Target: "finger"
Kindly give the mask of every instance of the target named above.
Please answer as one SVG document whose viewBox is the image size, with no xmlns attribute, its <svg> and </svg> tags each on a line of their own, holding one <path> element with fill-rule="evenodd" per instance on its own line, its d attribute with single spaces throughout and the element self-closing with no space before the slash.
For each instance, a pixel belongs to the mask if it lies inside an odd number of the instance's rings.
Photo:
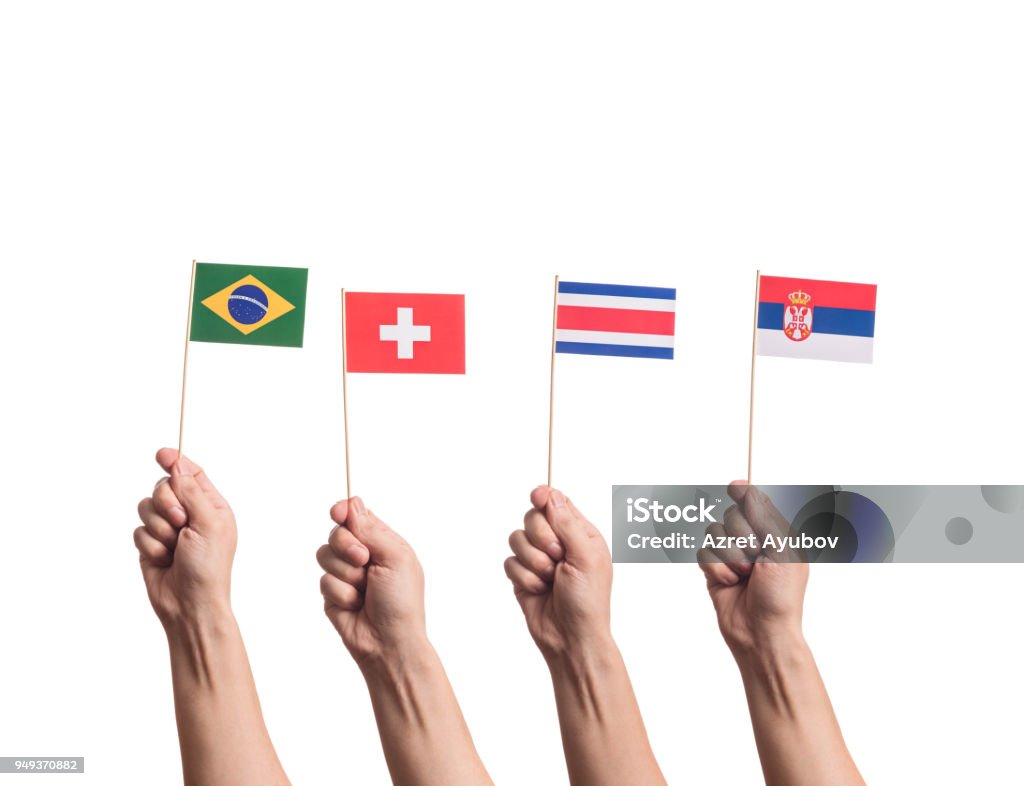
<svg viewBox="0 0 1024 786">
<path fill-rule="evenodd" d="M 746 480 L 734 480 L 728 485 L 727 490 L 728 495 L 737 503 L 742 503 L 743 500 L 749 487 L 749 482 Z"/>
<path fill-rule="evenodd" d="M 330 511 L 330 517 L 337 525 L 345 525 L 348 513 L 348 499 L 344 500 L 340 500 L 333 505 Z"/>
<path fill-rule="evenodd" d="M 346 583 L 354 586 L 361 591 L 365 589 L 366 581 L 366 569 L 352 564 L 344 559 L 340 558 L 329 545 L 325 544 L 318 549 L 316 556 L 318 563 L 326 572 L 337 577 Z"/>
<path fill-rule="evenodd" d="M 531 490 L 530 499 L 532 505 L 539 510 L 543 510 L 545 508 L 551 489 L 548 485 L 541 485 Z"/>
<path fill-rule="evenodd" d="M 321 578 L 320 588 L 326 604 L 332 605 L 344 610 L 353 611 L 360 609 L 363 603 L 363 595 L 353 586 L 326 572 Z"/>
<path fill-rule="evenodd" d="M 724 512 L 723 521 L 726 534 L 731 537 L 742 538 L 750 544 L 742 547 L 745 554 L 752 558 L 761 552 L 760 541 L 737 505 L 732 505 Z"/>
<path fill-rule="evenodd" d="M 534 547 L 543 551 L 554 560 L 559 560 L 564 557 L 565 551 L 547 520 L 543 511 L 533 507 L 524 515 L 524 527 L 527 538 Z"/>
<path fill-rule="evenodd" d="M 157 452 L 156 457 L 157 462 L 169 475 L 173 475 L 172 469 L 178 464 L 182 474 L 192 476 L 203 491 L 221 496 L 200 466 L 186 456 L 182 455 L 180 461 L 178 451 L 170 448 L 162 448 Z"/>
<path fill-rule="evenodd" d="M 158 514 L 175 526 L 180 528 L 188 524 L 188 518 L 185 510 L 172 489 L 168 478 L 162 478 L 155 486 L 152 498 L 154 506 Z"/>
<path fill-rule="evenodd" d="M 140 502 L 138 507 L 140 520 L 148 533 L 166 546 L 169 550 L 173 550 L 176 544 L 178 529 L 175 527 L 155 510 L 153 498 L 145 498 Z"/>
<path fill-rule="evenodd" d="M 368 549 L 372 563 L 383 565 L 388 565 L 406 558 L 411 554 L 411 548 L 397 533 L 370 511 L 366 509 L 364 502 L 357 495 L 349 500 L 346 524 L 349 531 Z"/>
<path fill-rule="evenodd" d="M 567 559 L 586 559 L 591 553 L 593 535 L 596 531 L 558 489 L 543 487 L 547 489 L 547 496 L 544 507 L 545 517 L 557 537 L 565 549 Z M 539 489 L 534 489 L 534 496 L 538 496 Z"/>
<path fill-rule="evenodd" d="M 353 566 L 362 567 L 370 561 L 370 552 L 355 536 L 346 526 L 336 526 L 328 536 L 328 545 L 333 551 L 337 557 L 346 561 Z"/>
<path fill-rule="evenodd" d="M 741 576 L 718 558 L 711 549 L 703 548 L 698 552 L 697 559 L 700 567 L 707 579 L 709 587 L 715 585 L 734 586 L 742 580 Z"/>
<path fill-rule="evenodd" d="M 742 572 L 745 576 L 749 571 L 752 560 L 741 550 L 733 545 L 727 545 L 719 546 L 720 538 L 727 537 L 725 527 L 720 523 L 715 523 L 707 526 L 706 533 L 714 539 L 715 545 L 711 546 L 711 550 L 721 561 L 729 566 L 736 572 Z"/>
<path fill-rule="evenodd" d="M 549 585 L 541 578 L 526 567 L 515 557 L 509 557 L 504 564 L 506 574 L 517 590 L 536 595 L 543 594 L 550 589 Z"/>
<path fill-rule="evenodd" d="M 171 552 L 158 540 L 146 531 L 144 527 L 140 526 L 134 530 L 134 541 L 140 555 L 140 560 L 161 567 L 165 567 L 171 564 Z"/>
<path fill-rule="evenodd" d="M 537 575 L 547 580 L 553 579 L 555 572 L 555 562 L 549 555 L 533 546 L 529 540 L 524 530 L 516 530 L 509 536 L 509 544 L 514 554 L 524 566 Z"/>
</svg>

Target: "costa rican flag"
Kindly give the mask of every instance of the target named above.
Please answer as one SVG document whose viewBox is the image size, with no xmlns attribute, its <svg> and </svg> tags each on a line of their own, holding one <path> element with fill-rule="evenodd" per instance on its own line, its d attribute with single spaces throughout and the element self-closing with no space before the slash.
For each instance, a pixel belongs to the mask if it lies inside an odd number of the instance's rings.
<svg viewBox="0 0 1024 786">
<path fill-rule="evenodd" d="M 762 355 L 872 363 L 877 285 L 768 276 L 760 276 L 757 318 L 757 353 Z"/>
<path fill-rule="evenodd" d="M 615 285 L 561 281 L 558 285 L 555 352 L 561 353 L 673 359 L 676 290 L 672 288 Z"/>
</svg>

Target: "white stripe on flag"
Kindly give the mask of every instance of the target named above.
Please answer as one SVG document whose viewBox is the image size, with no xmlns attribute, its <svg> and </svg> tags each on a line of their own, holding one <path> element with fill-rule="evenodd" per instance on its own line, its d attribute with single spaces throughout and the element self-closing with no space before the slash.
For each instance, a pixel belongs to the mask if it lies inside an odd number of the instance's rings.
<svg viewBox="0 0 1024 786">
<path fill-rule="evenodd" d="M 673 336 L 667 335 L 609 332 L 584 330 L 557 329 L 556 334 L 556 341 L 620 345 L 626 345 L 652 347 L 673 347 Z"/>
<path fill-rule="evenodd" d="M 675 312 L 675 300 L 669 299 L 596 295 L 566 293 L 558 293 L 558 305 L 640 310 Z"/>
<path fill-rule="evenodd" d="M 868 337 L 818 333 L 814 333 L 804 341 L 796 342 L 786 337 L 785 333 L 781 330 L 758 328 L 758 354 L 763 355 L 851 362 L 872 363 L 873 337 Z"/>
</svg>

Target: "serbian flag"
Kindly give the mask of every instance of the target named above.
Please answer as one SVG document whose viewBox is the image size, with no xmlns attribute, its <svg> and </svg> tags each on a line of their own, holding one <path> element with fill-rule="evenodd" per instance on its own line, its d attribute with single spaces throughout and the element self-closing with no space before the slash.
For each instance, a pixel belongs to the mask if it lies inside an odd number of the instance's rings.
<svg viewBox="0 0 1024 786">
<path fill-rule="evenodd" d="M 465 374 L 465 321 L 464 295 L 446 294 L 409 294 L 345 292 L 346 367 L 349 372 L 391 373 Z"/>
<path fill-rule="evenodd" d="M 558 285 L 555 352 L 561 353 L 673 359 L 676 292 L 674 288 L 615 285 L 561 281 Z"/>
<path fill-rule="evenodd" d="M 757 352 L 761 355 L 871 363 L 872 359 L 877 285 L 768 276 L 761 276 L 757 314 Z"/>
</svg>

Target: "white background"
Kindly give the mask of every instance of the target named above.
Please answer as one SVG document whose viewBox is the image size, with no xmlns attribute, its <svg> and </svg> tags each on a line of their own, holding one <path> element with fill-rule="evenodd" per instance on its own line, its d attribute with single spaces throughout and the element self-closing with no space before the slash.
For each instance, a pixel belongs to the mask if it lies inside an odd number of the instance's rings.
<svg viewBox="0 0 1024 786">
<path fill-rule="evenodd" d="M 354 489 L 416 546 L 428 574 L 428 620 L 484 759 L 500 784 L 566 782 L 549 682 L 501 570 L 508 532 L 519 525 L 529 490 L 545 477 L 551 277 L 679 287 L 676 361 L 559 357 L 555 478 L 608 534 L 611 483 L 719 483 L 745 474 L 750 326 L 754 272 L 879 283 L 875 365 L 763 359 L 759 364 L 754 479 L 766 482 L 879 483 L 1020 483 L 1020 322 L 1024 140 L 1020 4 L 1008 2 L 517 2 L 418 3 L 6 2 L 0 15 L 0 240 L 4 377 L 0 463 L 0 755 L 86 755 L 89 784 L 171 784 L 180 780 L 165 641 L 146 600 L 131 539 L 136 504 L 159 476 L 152 452 L 175 442 L 189 261 L 309 266 L 307 340 L 304 350 L 193 345 L 184 443 L 234 505 L 241 528 L 233 595 L 275 744 L 295 784 L 381 784 L 387 777 L 363 683 L 322 612 L 314 552 L 329 531 L 328 507 L 343 494 L 337 289 L 466 292 L 469 370 L 465 377 L 351 377 L 350 392 Z M 871 784 L 1008 782 L 1019 775 L 1022 634 L 1018 613 L 1023 566 L 888 565 L 815 568 L 805 623 L 855 759 Z M 760 777 L 738 675 L 718 634 L 698 569 L 683 565 L 617 567 L 613 617 L 657 753 L 671 783 L 754 784 Z"/>
</svg>

